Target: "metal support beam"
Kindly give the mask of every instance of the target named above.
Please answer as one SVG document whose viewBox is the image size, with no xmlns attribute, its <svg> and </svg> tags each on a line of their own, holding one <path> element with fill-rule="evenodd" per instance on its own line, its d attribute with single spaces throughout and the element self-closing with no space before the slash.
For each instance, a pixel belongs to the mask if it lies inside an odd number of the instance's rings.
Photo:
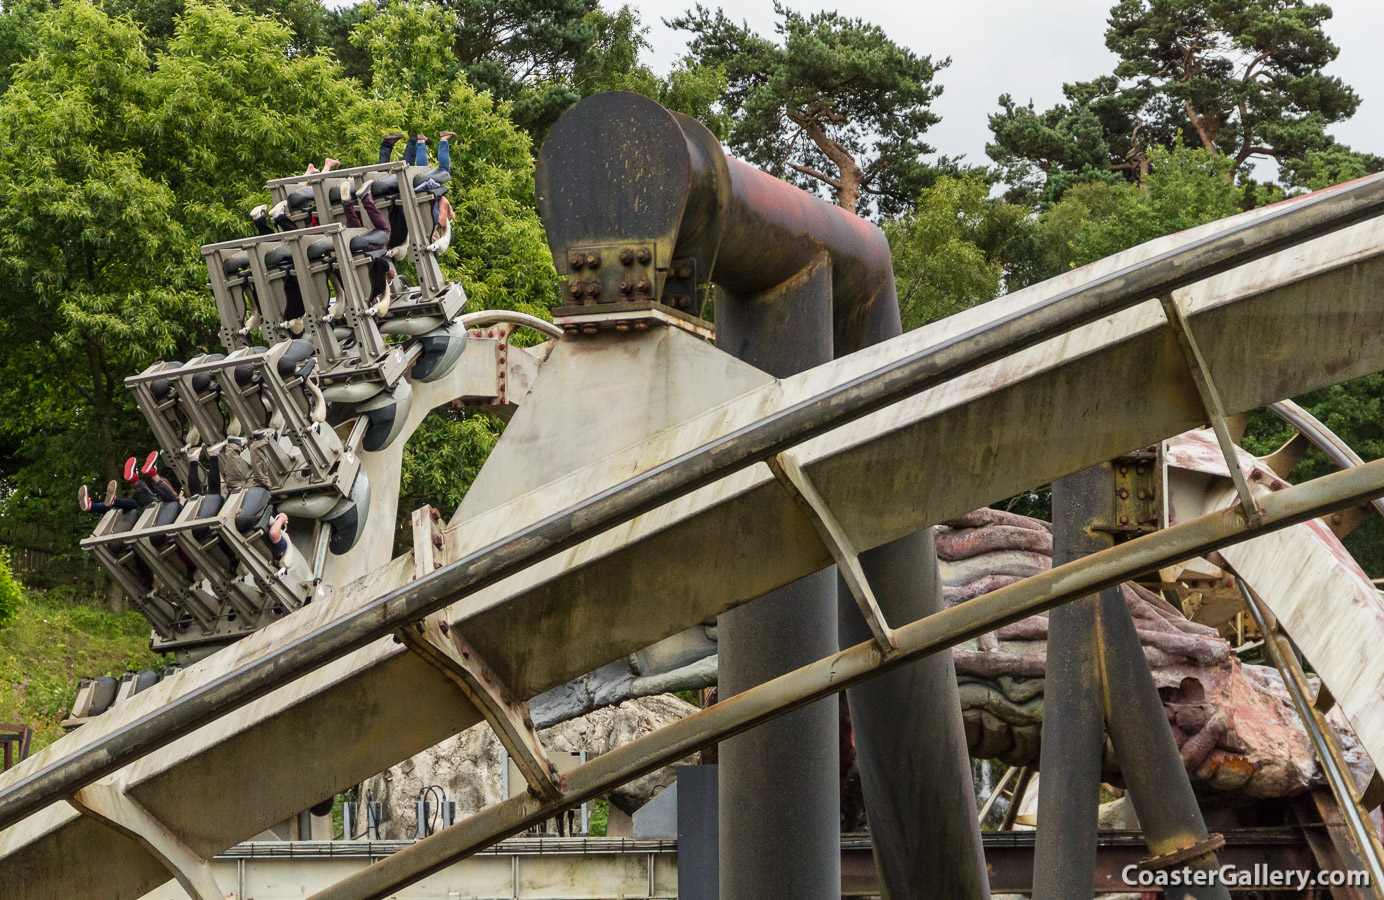
<svg viewBox="0 0 1384 900">
<path fill-rule="evenodd" d="M 1194 869 L 1215 869 L 1217 862 L 1197 801 L 1174 740 L 1126 602 L 1117 584 L 1051 615 L 1047 690 L 1075 691 L 1075 698 L 1052 694 L 1043 722 L 1044 789 L 1040 795 L 1039 853 L 1035 860 L 1035 898 L 1069 898 L 1082 895 L 1095 875 L 1095 815 L 1099 792 L 1104 722 L 1157 864 L 1175 861 Z M 1110 549 L 1116 500 L 1113 467 L 1104 464 L 1054 482 L 1054 563 Z M 1229 897 L 1224 885 L 1185 887 L 1188 896 L 1208 899 Z M 1058 739 L 1058 747 L 1048 748 L 1047 737 Z"/>
<path fill-rule="evenodd" d="M 724 898 L 754 897 L 763 900 L 837 900 L 840 890 L 839 716 L 837 703 L 828 701 L 805 708 L 752 733 L 725 742 L 718 749 L 719 893 Z M 718 682 L 721 701 L 838 650 L 836 575 L 829 567 L 768 593 L 718 617 Z M 791 277 L 758 291 L 739 294 L 717 286 L 717 345 L 746 363 L 777 377 L 788 377 L 833 359 L 833 266 L 826 252 L 820 252 Z M 762 865 L 765 858 L 776 860 L 773 870 Z M 771 544 L 765 554 L 782 552 Z"/>
<path fill-rule="evenodd" d="M 1010 782 L 1021 771 L 1021 767 L 1015 766 L 1010 766 L 1006 770 L 978 812 L 977 820 L 983 822 Z"/>
<path fill-rule="evenodd" d="M 562 797 L 549 801 L 525 793 L 490 807 L 313 896 L 310 900 L 371 900 L 384 897 L 483 848 L 700 749 L 826 697 L 1000 627 L 1167 566 L 1384 495 L 1384 459 L 1267 495 L 1261 520 L 1252 524 L 1236 509 L 1219 510 L 1052 569 L 897 628 L 898 653 L 885 657 L 873 641 L 866 641 L 729 698 L 594 759 L 567 774 Z"/>
<path fill-rule="evenodd" d="M 1230 475 L 1246 515 L 1252 517 L 1258 515 L 1259 511 L 1239 462 L 1236 446 L 1229 430 L 1223 404 L 1209 372 L 1209 368 L 1192 332 L 1185 314 L 1170 292 L 1159 297 L 1170 327 L 1185 358 L 1191 375 L 1226 462 Z"/>
<path fill-rule="evenodd" d="M 1035 771 L 1025 765 L 1019 772 L 1018 780 L 1012 793 L 1010 806 L 1006 812 L 999 829 L 1001 831 L 1012 831 L 1018 819 L 1019 812 Z"/>
<path fill-rule="evenodd" d="M 558 797 L 561 791 L 561 778 L 555 766 L 548 757 L 534 727 L 526 702 L 518 701 L 473 648 L 443 619 L 435 616 L 398 631 L 400 640 L 460 688 L 483 715 L 528 783 L 530 791 L 539 796 L 550 799 Z"/>
<path fill-rule="evenodd" d="M 632 519 L 805 441 L 858 420 L 903 399 L 1159 295 L 1190 285 L 1290 246 L 1378 215 L 1384 208 L 1384 174 L 1252 214 L 1238 222 L 1204 232 L 1142 260 L 1064 287 L 1029 305 L 1003 313 L 973 329 L 947 337 L 857 376 L 843 376 L 831 386 L 731 431 L 465 555 L 426 578 L 375 597 L 338 618 L 198 687 L 102 736 L 50 754 L 51 760 L 0 790 L 0 828 L 4 828 L 81 788 L 277 689 L 413 622 Z"/>
<path fill-rule="evenodd" d="M 222 900 L 225 896 L 213 876 L 209 862 L 191 851 L 157 819 L 124 792 L 105 784 L 92 784 L 67 798 L 68 803 L 79 812 L 137 842 L 166 868 L 192 900 Z"/>
<path fill-rule="evenodd" d="M 1039 798 L 1033 881 L 1035 900 L 1068 900 L 1082 895 L 1095 878 L 1097 817 L 1104 745 L 1104 689 L 1097 636 L 1101 598 L 1092 594 L 1049 613 L 1049 633 L 1044 678 L 1044 712 L 1041 730 L 1040 763 L 1042 786 Z M 1100 467 L 1052 482 L 1053 566 L 1063 566 L 1112 545 L 1108 535 L 1089 530 L 1092 523 L 1109 518 L 1109 498 L 1093 488 L 1091 472 L 1109 472 Z"/>
<path fill-rule="evenodd" d="M 840 576 L 854 598 L 876 641 L 886 653 L 897 649 L 897 641 L 886 621 L 860 562 L 859 556 L 851 544 L 849 539 L 804 471 L 790 453 L 784 452 L 768 458 L 767 464 L 775 476 L 812 522 L 818 534 L 836 562 Z"/>
<path fill-rule="evenodd" d="M 551 801 L 561 796 L 561 778 L 555 765 L 548 757 L 534 727 L 526 702 L 516 700 L 513 694 L 479 655 L 444 618 L 437 615 L 399 630 L 397 635 L 401 642 L 458 686 L 488 722 L 535 795 Z M 416 572 L 431 573 L 433 565 L 435 510 L 425 506 L 412 514 Z"/>
<path fill-rule="evenodd" d="M 1309 699 L 1305 674 L 1287 637 L 1279 628 L 1276 618 L 1262 605 L 1262 601 L 1244 581 L 1237 577 L 1236 582 L 1248 608 L 1263 636 L 1265 652 L 1278 671 L 1311 742 L 1327 781 L 1345 819 L 1357 854 L 1370 873 L 1370 896 L 1384 900 L 1384 851 L 1379 834 L 1362 805 L 1362 792 L 1356 790 L 1347 762 L 1322 711 Z"/>
</svg>

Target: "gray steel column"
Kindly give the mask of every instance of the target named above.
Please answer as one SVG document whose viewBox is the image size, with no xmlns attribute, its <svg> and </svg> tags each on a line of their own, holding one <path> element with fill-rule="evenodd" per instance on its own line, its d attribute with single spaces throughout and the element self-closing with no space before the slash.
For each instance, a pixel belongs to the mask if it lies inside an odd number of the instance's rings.
<svg viewBox="0 0 1384 900">
<path fill-rule="evenodd" d="M 1116 588 L 1100 594 L 1099 638 L 1106 681 L 1107 728 L 1147 844 L 1156 857 L 1206 842 L 1209 833 L 1170 727 L 1126 601 Z M 1230 900 L 1227 886 L 1217 885 L 1168 889 L 1167 896 L 1200 900 Z M 1211 851 L 1175 868 L 1213 870 L 1219 867 L 1217 856 Z"/>
<path fill-rule="evenodd" d="M 1035 859 L 1035 900 L 1090 896 L 1093 879 L 1101 733 L 1098 725 L 1103 718 L 1147 843 L 1154 856 L 1169 854 L 1207 841 L 1207 830 L 1124 597 L 1117 586 L 1070 605 L 1068 614 L 1059 609 L 1050 613 L 1049 644 L 1045 690 L 1038 843 Z M 1095 466 L 1054 482 L 1054 565 L 1112 546 L 1114 538 L 1092 527 L 1108 523 L 1113 511 L 1114 479 L 1110 466 Z M 1220 884 L 1169 888 L 1179 900 L 1229 900 L 1228 888 Z M 1175 867 L 1209 871 L 1219 866 L 1214 851 Z"/>
<path fill-rule="evenodd" d="M 840 900 L 839 762 L 837 701 L 832 697 L 789 714 L 722 743 L 719 748 L 720 896 L 729 900 Z M 718 620 L 719 690 L 723 699 L 837 651 L 835 570 L 832 566 L 722 615 Z M 831 269 L 824 256 L 804 272 L 772 290 L 751 296 L 716 295 L 717 346 L 780 378 L 832 360 Z"/>
<path fill-rule="evenodd" d="M 939 653 L 847 690 L 863 791 L 882 895 L 890 900 L 942 897 L 958 900 L 989 900 L 989 887 L 952 654 Z M 860 554 L 861 564 L 887 622 L 894 628 L 944 609 L 933 530 L 929 529 Z M 839 320 L 835 338 L 837 357 L 903 333 L 891 284 L 887 296 L 878 298 L 856 319 Z M 838 627 L 842 649 L 872 639 L 872 635 L 847 586 L 838 583 Z"/>
<path fill-rule="evenodd" d="M 952 654 L 938 653 L 847 690 L 866 807 L 882 895 L 891 900 L 920 900 L 924 898 L 989 898 L 989 890 Z M 887 621 L 896 627 L 944 608 L 936 563 L 934 532 L 930 529 L 863 553 L 860 561 Z M 845 586 L 838 586 L 840 642 L 843 647 L 871 640 L 870 630 Z"/>
<path fill-rule="evenodd" d="M 719 900 L 717 769 L 716 765 L 687 765 L 677 767 L 678 897 L 682 900 Z"/>
<path fill-rule="evenodd" d="M 1044 702 L 1039 768 L 1041 775 L 1033 879 L 1034 900 L 1067 900 L 1092 894 L 1096 864 L 1097 819 L 1103 746 L 1103 687 L 1095 638 L 1099 597 L 1089 596 L 1050 611 L 1045 673 Z M 1053 562 L 1054 568 L 1106 547 L 1106 538 L 1086 530 L 1094 517 L 1108 515 L 1108 500 L 1102 500 L 1087 475 L 1099 468 L 1056 480 L 1052 485 Z M 1106 506 L 1098 513 L 1096 505 L 1103 501 Z"/>
</svg>

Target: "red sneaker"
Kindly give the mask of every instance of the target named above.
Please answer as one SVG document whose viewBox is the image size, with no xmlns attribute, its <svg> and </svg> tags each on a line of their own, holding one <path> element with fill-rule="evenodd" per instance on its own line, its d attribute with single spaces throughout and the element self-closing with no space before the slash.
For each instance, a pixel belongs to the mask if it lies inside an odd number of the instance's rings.
<svg viewBox="0 0 1384 900">
<path fill-rule="evenodd" d="M 89 512 L 91 507 L 91 501 L 89 495 L 88 489 L 86 485 L 79 486 L 78 495 L 79 508 L 84 512 Z"/>
<path fill-rule="evenodd" d="M 124 479 L 128 482 L 133 482 L 138 481 L 137 461 L 135 457 L 130 457 L 125 464 L 123 472 Z"/>
<path fill-rule="evenodd" d="M 160 453 L 156 450 L 149 453 L 144 463 L 139 469 L 140 475 L 147 477 L 157 476 L 157 470 L 156 465 L 159 454 Z"/>
</svg>

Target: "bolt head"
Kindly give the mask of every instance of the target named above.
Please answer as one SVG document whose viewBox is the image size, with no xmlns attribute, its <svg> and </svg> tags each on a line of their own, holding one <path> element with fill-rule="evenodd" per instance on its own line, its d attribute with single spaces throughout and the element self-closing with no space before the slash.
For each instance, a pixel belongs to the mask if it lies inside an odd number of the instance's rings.
<svg viewBox="0 0 1384 900">
<path fill-rule="evenodd" d="M 650 262 L 652 258 L 652 252 L 646 247 L 641 247 L 637 252 L 637 259 L 642 264 L 646 264 Z"/>
<path fill-rule="evenodd" d="M 686 279 L 691 277 L 692 271 L 690 266 L 684 266 L 677 268 L 677 277 L 681 279 Z"/>
<path fill-rule="evenodd" d="M 596 268 L 600 266 L 601 262 L 601 257 L 599 253 L 591 253 L 586 258 L 586 264 L 592 268 Z"/>
<path fill-rule="evenodd" d="M 629 248 L 622 248 L 619 253 L 619 260 L 622 265 L 628 266 L 633 263 L 635 256 L 633 249 Z"/>
<path fill-rule="evenodd" d="M 574 269 L 581 269 L 585 263 L 585 257 L 580 254 L 572 254 L 569 259 L 570 266 Z"/>
<path fill-rule="evenodd" d="M 594 299 L 600 296 L 601 290 L 599 283 L 591 282 L 586 285 L 585 290 L 586 295 L 591 298 Z"/>
</svg>

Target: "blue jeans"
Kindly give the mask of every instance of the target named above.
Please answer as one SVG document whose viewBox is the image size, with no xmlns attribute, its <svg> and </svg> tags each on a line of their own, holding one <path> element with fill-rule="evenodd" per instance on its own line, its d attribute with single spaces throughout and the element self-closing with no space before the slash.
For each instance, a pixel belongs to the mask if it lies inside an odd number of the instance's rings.
<svg viewBox="0 0 1384 900">
<path fill-rule="evenodd" d="M 103 514 L 111 509 L 124 510 L 133 510 L 139 508 L 139 504 L 134 499 L 126 498 L 118 498 L 109 506 L 103 502 L 99 501 L 91 501 L 89 511 L 96 514 Z"/>
<path fill-rule="evenodd" d="M 404 159 L 411 165 L 423 167 L 429 166 L 427 145 L 410 140 L 409 144 L 406 150 Z M 438 168 L 451 174 L 451 162 L 449 140 L 443 139 L 438 142 Z M 413 156 L 408 155 L 411 147 Z"/>
<path fill-rule="evenodd" d="M 415 193 L 419 193 L 437 191 L 441 190 L 442 185 L 433 179 L 429 179 L 420 184 L 415 187 Z M 438 228 L 440 221 L 440 195 L 435 197 L 432 207 L 432 221 L 434 229 Z"/>
</svg>

